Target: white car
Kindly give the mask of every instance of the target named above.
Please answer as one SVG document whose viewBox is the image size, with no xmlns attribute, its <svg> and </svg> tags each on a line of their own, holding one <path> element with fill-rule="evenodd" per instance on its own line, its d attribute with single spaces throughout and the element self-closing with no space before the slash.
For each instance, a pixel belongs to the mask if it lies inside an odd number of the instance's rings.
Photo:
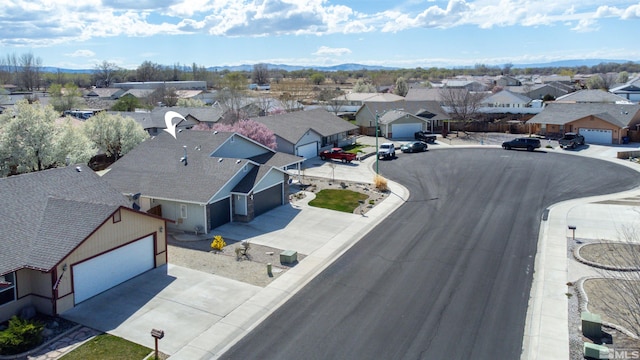
<svg viewBox="0 0 640 360">
<path fill-rule="evenodd" d="M 387 159 L 391 159 L 395 157 L 395 147 L 393 143 L 384 143 L 379 146 L 377 154 L 379 159 L 380 158 Z"/>
</svg>

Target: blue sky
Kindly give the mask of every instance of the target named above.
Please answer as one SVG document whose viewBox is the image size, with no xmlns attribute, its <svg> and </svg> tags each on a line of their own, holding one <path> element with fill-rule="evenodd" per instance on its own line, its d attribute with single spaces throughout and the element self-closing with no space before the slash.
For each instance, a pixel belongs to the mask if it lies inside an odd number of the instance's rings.
<svg viewBox="0 0 640 360">
<path fill-rule="evenodd" d="M 640 30 L 640 1 L 490 0 L 223 0 L 112 0 L 8 0 L 4 0 L 0 9 L 0 59 L 12 54 L 32 53 L 42 59 L 43 65 L 77 69 L 93 68 L 98 63 L 108 61 L 132 70 L 145 61 L 168 65 L 176 64 L 214 66 L 267 63 L 309 66 L 325 66 L 348 63 L 410 68 L 438 67 L 537 63 L 570 59 L 614 59 L 640 61 L 640 47 L 636 46 Z"/>
</svg>

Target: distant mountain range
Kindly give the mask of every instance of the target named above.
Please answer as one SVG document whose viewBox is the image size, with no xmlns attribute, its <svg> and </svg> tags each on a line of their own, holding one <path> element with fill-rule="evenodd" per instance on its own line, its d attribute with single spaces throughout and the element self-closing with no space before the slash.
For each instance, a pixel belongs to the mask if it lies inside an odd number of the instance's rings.
<svg viewBox="0 0 640 360">
<path fill-rule="evenodd" d="M 264 64 L 270 69 L 280 69 L 288 72 L 309 69 L 326 72 L 367 70 L 371 71 L 386 70 L 397 70 L 403 68 L 397 67 L 391 67 L 349 63 L 331 66 L 320 66 L 312 65 L 306 66 L 279 64 Z M 521 64 L 513 64 L 512 68 L 545 68 L 574 67 L 586 66 L 589 67 L 604 63 L 624 63 L 629 62 L 640 63 L 639 61 L 600 59 L 577 59 L 573 60 L 566 60 L 543 63 Z M 208 67 L 207 70 L 212 71 L 247 71 L 249 72 L 253 70 L 253 63 L 233 66 L 218 66 Z M 59 72 L 66 73 L 92 73 L 94 69 L 68 69 L 53 67 L 44 67 L 41 69 L 45 72 L 55 73 Z M 439 66 L 445 68 L 471 68 L 474 66 Z M 489 67 L 501 67 L 504 65 L 486 65 Z M 183 71 L 191 71 L 191 67 L 186 66 Z M 425 66 L 426 69 L 432 66 Z"/>
</svg>

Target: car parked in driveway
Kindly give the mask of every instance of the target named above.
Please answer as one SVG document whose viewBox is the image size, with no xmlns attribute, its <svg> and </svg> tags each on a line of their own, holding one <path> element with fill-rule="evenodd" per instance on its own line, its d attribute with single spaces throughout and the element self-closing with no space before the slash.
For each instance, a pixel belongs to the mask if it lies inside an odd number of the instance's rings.
<svg viewBox="0 0 640 360">
<path fill-rule="evenodd" d="M 402 145 L 400 149 L 403 153 L 407 153 L 422 152 L 427 151 L 428 147 L 428 143 L 421 141 L 414 141 Z"/>
<path fill-rule="evenodd" d="M 525 137 L 523 138 L 518 138 L 508 141 L 503 142 L 502 148 L 506 150 L 515 149 L 525 149 L 528 151 L 532 151 L 536 149 L 541 147 L 540 139 L 536 138 Z"/>
</svg>

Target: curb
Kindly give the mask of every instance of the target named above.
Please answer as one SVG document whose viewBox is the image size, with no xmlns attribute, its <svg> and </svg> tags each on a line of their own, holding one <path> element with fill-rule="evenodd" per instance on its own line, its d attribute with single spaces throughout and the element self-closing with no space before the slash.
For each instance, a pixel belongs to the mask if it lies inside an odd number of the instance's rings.
<svg viewBox="0 0 640 360">
<path fill-rule="evenodd" d="M 597 244 L 618 243 L 621 242 L 609 242 L 599 241 L 601 242 L 584 243 L 579 246 L 573 250 L 573 254 L 576 260 L 579 262 L 592 267 L 605 270 L 625 272 L 640 271 L 640 267 L 625 267 L 609 265 L 594 262 L 583 258 L 579 253 L 581 249 L 585 246 Z"/>
</svg>

